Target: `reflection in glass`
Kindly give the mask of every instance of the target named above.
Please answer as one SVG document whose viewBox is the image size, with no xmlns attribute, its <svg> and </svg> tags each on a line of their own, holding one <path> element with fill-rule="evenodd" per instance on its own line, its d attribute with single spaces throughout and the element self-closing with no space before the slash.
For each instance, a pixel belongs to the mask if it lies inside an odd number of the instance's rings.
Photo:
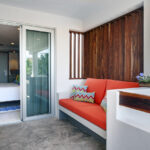
<svg viewBox="0 0 150 150">
<path fill-rule="evenodd" d="M 26 35 L 26 74 L 27 94 L 27 116 L 32 116 L 37 115 L 50 113 L 50 103 L 49 99 L 50 95 L 49 94 L 50 89 L 49 85 L 50 73 L 49 60 L 50 58 L 49 33 L 36 31 L 27 30 Z"/>
</svg>

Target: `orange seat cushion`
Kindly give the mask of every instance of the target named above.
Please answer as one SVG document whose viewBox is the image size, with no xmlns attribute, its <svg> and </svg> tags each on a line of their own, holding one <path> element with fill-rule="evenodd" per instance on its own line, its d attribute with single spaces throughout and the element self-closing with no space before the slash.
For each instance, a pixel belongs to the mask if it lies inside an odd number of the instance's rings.
<svg viewBox="0 0 150 150">
<path fill-rule="evenodd" d="M 69 99 L 61 99 L 60 101 L 59 99 L 59 104 L 64 107 L 76 114 L 80 116 L 94 124 L 105 130 L 106 130 L 106 114 L 102 108 L 97 104 L 94 103 L 94 104 L 83 102 L 73 101 L 75 100 Z"/>
<path fill-rule="evenodd" d="M 133 82 L 120 81 L 114 80 L 107 80 L 107 84 L 106 89 L 108 90 L 117 89 L 130 88 L 134 88 L 139 87 L 139 83 Z"/>
<path fill-rule="evenodd" d="M 95 103 L 100 104 L 105 94 L 106 86 L 106 84 L 107 80 L 103 79 L 98 79 L 88 78 L 86 81 L 85 85 L 88 86 L 87 92 L 95 92 L 95 98 L 94 99 Z"/>
</svg>

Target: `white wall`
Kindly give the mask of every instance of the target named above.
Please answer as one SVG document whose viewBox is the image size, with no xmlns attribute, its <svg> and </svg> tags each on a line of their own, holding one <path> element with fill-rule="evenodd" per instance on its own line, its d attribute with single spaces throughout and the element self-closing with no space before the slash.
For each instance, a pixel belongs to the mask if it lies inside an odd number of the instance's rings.
<svg viewBox="0 0 150 150">
<path fill-rule="evenodd" d="M 144 0 L 144 72 L 146 75 L 150 75 L 150 0 Z"/>
<path fill-rule="evenodd" d="M 55 69 L 56 85 L 55 83 L 56 88 L 56 92 L 71 90 L 72 84 L 80 84 L 84 81 L 82 80 L 69 80 L 69 30 L 72 29 L 79 31 L 83 31 L 82 21 L 75 19 L 70 18 L 68 17 L 60 16 L 52 14 L 44 13 L 36 11 L 27 10 L 19 8 L 12 7 L 4 5 L 0 5 L 0 20 L 8 21 L 12 22 L 13 21 L 18 23 L 31 25 L 47 27 L 50 28 L 54 28 L 56 34 L 55 39 L 56 43 L 55 48 L 55 55 L 56 59 L 55 64 Z"/>
<path fill-rule="evenodd" d="M 150 133 L 137 128 L 127 124 L 129 123 L 127 122 L 125 123 L 119 120 L 117 120 L 117 112 L 116 108 L 117 104 L 117 90 L 110 90 L 109 92 L 108 90 L 107 101 L 108 101 L 107 106 L 107 150 L 150 150 Z M 140 119 L 141 123 L 142 121 L 142 117 L 145 116 L 143 117 L 147 116 L 146 112 Z M 132 113 L 129 114 L 132 115 Z M 125 118 L 127 117 L 125 116 L 124 116 Z"/>
<path fill-rule="evenodd" d="M 145 0 L 109 0 L 106 5 L 104 5 L 103 9 L 94 9 L 97 11 L 93 11 L 93 12 L 89 17 L 84 19 L 83 22 L 84 30 L 86 31 L 92 28 L 100 25 L 112 20 L 125 14 L 137 8 L 138 8 L 143 5 L 143 1 Z"/>
</svg>

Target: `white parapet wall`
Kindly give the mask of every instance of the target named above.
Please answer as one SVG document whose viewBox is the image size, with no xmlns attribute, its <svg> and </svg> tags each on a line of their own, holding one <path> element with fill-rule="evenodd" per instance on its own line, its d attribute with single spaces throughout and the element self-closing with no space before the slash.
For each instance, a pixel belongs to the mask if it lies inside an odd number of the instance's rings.
<svg viewBox="0 0 150 150">
<path fill-rule="evenodd" d="M 133 110 L 130 108 L 126 108 L 122 106 L 119 106 L 119 100 L 118 95 L 120 90 L 111 90 L 107 92 L 108 105 L 107 106 L 107 150 L 149 150 L 150 148 L 150 127 L 149 129 L 150 121 L 150 114 L 138 111 L 139 110 Z M 141 94 L 146 95 L 150 95 L 150 88 L 147 89 L 143 88 L 140 88 L 136 89 L 132 89 L 122 90 L 127 92 Z"/>
</svg>

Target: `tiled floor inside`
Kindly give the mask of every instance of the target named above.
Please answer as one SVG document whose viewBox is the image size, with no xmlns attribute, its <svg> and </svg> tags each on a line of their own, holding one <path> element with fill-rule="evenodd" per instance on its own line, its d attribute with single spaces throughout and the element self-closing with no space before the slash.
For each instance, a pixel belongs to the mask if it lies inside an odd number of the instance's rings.
<svg viewBox="0 0 150 150">
<path fill-rule="evenodd" d="M 0 112 L 0 126 L 8 124 L 17 123 L 21 122 L 20 115 L 20 110 L 15 110 L 17 111 L 12 111 Z"/>
</svg>

